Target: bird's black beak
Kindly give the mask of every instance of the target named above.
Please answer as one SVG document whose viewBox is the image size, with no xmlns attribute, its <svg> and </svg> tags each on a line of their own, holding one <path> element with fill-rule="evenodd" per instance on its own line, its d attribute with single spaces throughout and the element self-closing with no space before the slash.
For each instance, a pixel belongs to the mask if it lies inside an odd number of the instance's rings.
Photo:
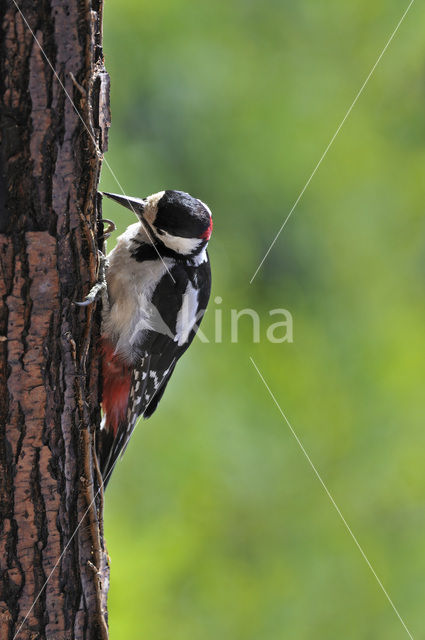
<svg viewBox="0 0 425 640">
<path fill-rule="evenodd" d="M 143 218 L 143 213 L 146 205 L 146 201 L 140 198 L 134 198 L 123 195 L 116 194 L 107 192 L 102 192 L 103 195 L 106 196 L 130 210 L 134 212 L 139 218 Z"/>
</svg>

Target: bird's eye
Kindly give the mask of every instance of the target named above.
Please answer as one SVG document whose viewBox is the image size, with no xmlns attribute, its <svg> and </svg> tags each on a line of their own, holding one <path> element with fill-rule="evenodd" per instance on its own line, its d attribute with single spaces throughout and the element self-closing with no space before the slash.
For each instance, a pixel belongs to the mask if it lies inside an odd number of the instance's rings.
<svg viewBox="0 0 425 640">
<path fill-rule="evenodd" d="M 156 230 L 159 235 L 164 235 L 165 233 L 166 232 L 162 229 L 158 227 L 155 227 Z"/>
</svg>

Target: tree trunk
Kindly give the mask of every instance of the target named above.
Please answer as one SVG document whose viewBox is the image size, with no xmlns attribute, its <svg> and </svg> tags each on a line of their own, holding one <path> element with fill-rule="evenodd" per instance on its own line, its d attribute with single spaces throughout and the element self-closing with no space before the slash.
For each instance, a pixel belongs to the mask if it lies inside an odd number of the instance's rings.
<svg viewBox="0 0 425 640">
<path fill-rule="evenodd" d="M 94 447 L 94 433 L 99 424 L 99 364 L 95 347 L 100 331 L 99 307 L 83 309 L 72 303 L 82 299 L 96 279 L 97 250 L 101 245 L 100 199 L 96 197 L 102 154 L 106 149 L 108 118 L 108 77 L 103 66 L 101 42 L 102 1 L 96 0 L 17 0 L 0 0 L 0 473 L 0 640 L 23 639 L 91 640 L 107 639 L 106 598 L 108 583 L 108 568 L 102 528 L 102 494 Z"/>
</svg>

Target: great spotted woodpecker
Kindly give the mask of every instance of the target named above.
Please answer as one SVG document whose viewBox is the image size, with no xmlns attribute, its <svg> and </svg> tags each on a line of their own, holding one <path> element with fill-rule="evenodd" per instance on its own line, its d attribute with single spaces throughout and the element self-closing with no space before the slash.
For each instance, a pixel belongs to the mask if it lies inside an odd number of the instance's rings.
<svg viewBox="0 0 425 640">
<path fill-rule="evenodd" d="M 102 401 L 103 419 L 97 441 L 97 450 L 100 467 L 105 487 L 119 455 L 124 452 L 139 416 L 150 417 L 156 409 L 178 360 L 192 342 L 206 309 L 210 293 L 211 279 L 207 245 L 211 235 L 213 222 L 210 209 L 200 200 L 180 191 L 166 190 L 142 199 L 107 193 L 105 195 L 134 212 L 140 218 L 138 222 L 129 226 L 119 238 L 115 247 L 106 258 L 106 293 L 103 297 L 102 334 L 101 341 L 103 386 Z"/>
</svg>

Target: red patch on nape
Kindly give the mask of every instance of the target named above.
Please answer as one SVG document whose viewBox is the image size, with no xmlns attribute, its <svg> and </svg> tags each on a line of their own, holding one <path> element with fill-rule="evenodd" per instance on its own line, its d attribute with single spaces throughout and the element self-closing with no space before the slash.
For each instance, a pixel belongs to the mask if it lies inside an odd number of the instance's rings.
<svg viewBox="0 0 425 640">
<path fill-rule="evenodd" d="M 207 240 L 207 242 L 210 238 L 212 233 L 213 227 L 213 221 L 211 215 L 210 217 L 210 221 L 208 229 L 200 236 L 200 239 Z"/>
<path fill-rule="evenodd" d="M 102 403 L 102 407 L 106 420 L 105 428 L 109 431 L 116 435 L 119 423 L 125 421 L 127 412 L 128 400 L 130 389 L 132 372 L 130 368 L 115 352 L 113 344 L 106 338 L 102 336 L 101 341 L 102 369 L 103 384 Z"/>
</svg>

